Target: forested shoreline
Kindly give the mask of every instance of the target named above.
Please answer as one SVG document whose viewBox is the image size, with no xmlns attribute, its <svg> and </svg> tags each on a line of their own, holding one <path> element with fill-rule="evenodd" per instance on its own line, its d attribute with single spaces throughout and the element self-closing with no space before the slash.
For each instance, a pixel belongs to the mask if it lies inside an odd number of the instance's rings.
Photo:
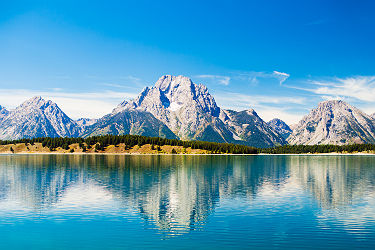
<svg viewBox="0 0 375 250">
<path fill-rule="evenodd" d="M 41 143 L 42 147 L 48 148 L 51 153 L 58 149 L 69 150 L 71 153 L 76 152 L 70 146 L 77 143 L 81 153 L 87 152 L 90 150 L 98 153 L 103 152 L 110 146 L 118 147 L 119 143 L 123 145 L 125 150 L 130 150 L 136 146 L 141 147 L 145 145 L 150 145 L 150 150 L 162 153 L 161 146 L 181 147 L 184 149 L 203 150 L 207 153 L 218 154 L 301 154 L 343 153 L 358 153 L 362 152 L 371 153 L 375 153 L 375 144 L 330 145 L 287 145 L 268 148 L 257 148 L 238 144 L 209 142 L 203 141 L 184 141 L 176 139 L 168 139 L 157 137 L 150 137 L 135 135 L 104 135 L 102 136 L 94 136 L 86 138 L 74 137 L 41 137 L 28 139 L 10 140 L 0 140 L 0 145 L 13 145 L 23 143 L 27 146 L 37 143 Z M 173 147 L 171 154 L 178 153 Z M 10 151 L 14 152 L 14 148 L 10 147 Z"/>
<path fill-rule="evenodd" d="M 258 149 L 258 153 L 271 154 L 312 154 L 317 153 L 315 154 L 330 153 L 349 153 L 366 152 L 370 152 L 375 153 L 375 144 L 352 144 L 350 145 L 287 145 L 269 148 L 264 148 Z"/>
<path fill-rule="evenodd" d="M 150 144 L 152 150 L 161 151 L 159 147 L 167 145 L 172 146 L 181 146 L 184 148 L 198 149 L 207 151 L 208 153 L 219 154 L 225 153 L 228 154 L 257 154 L 258 152 L 257 148 L 253 147 L 236 144 L 199 141 L 185 141 L 174 139 L 168 139 L 157 137 L 150 137 L 135 135 L 105 135 L 101 136 L 94 136 L 86 138 L 74 137 L 70 138 L 66 137 L 42 137 L 29 139 L 7 140 L 0 141 L 0 145 L 5 145 L 23 143 L 32 145 L 36 143 L 42 143 L 42 146 L 49 148 L 52 153 L 55 149 L 60 148 L 68 150 L 70 145 L 77 143 L 84 153 L 90 148 L 94 148 L 96 152 L 103 152 L 108 146 L 112 145 L 116 146 L 120 144 L 124 144 L 126 149 L 130 149 L 136 146 L 140 147 L 147 144 Z M 172 151 L 172 153 L 176 153 L 176 151 Z"/>
</svg>

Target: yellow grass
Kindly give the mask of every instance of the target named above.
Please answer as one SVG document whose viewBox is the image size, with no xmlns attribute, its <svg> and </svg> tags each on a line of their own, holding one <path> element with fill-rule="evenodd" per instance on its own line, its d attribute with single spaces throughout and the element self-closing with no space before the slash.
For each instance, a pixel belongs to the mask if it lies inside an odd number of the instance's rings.
<svg viewBox="0 0 375 250">
<path fill-rule="evenodd" d="M 110 145 L 106 147 L 104 151 L 96 151 L 95 146 L 88 148 L 86 144 L 84 144 L 87 148 L 87 152 L 83 152 L 83 149 L 79 147 L 79 144 L 77 143 L 69 145 L 68 151 L 60 147 L 57 148 L 53 151 L 46 147 L 42 147 L 42 143 L 35 143 L 34 145 L 22 143 L 14 144 L 0 145 L 0 153 L 4 154 L 19 153 L 28 153 L 32 154 L 39 153 L 51 153 L 68 154 L 72 154 L 71 149 L 75 150 L 73 153 L 93 154 L 98 153 L 121 154 L 172 154 L 172 148 L 179 154 L 206 154 L 211 153 L 206 150 L 186 148 L 186 149 L 181 146 L 175 146 L 165 145 L 160 147 L 161 151 L 157 151 L 157 146 L 154 146 L 154 150 L 151 149 L 151 145 L 147 144 L 140 147 L 137 145 L 130 149 L 126 150 L 125 148 L 125 144 L 114 145 Z M 13 153 L 11 150 L 12 147 Z"/>
</svg>

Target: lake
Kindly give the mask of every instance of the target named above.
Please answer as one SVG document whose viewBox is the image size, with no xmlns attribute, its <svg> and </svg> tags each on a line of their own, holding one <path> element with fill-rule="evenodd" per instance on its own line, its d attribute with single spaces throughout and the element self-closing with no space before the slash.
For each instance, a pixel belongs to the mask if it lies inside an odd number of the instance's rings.
<svg viewBox="0 0 375 250">
<path fill-rule="evenodd" d="M 268 155 L 246 156 L 232 156 L 134 155 L 0 155 L 0 249 L 85 249 L 154 248 L 177 249 L 205 248 L 226 249 L 230 248 L 287 249 L 293 248 L 332 249 L 375 248 L 375 156 L 368 155 L 354 156 L 296 156 Z"/>
</svg>

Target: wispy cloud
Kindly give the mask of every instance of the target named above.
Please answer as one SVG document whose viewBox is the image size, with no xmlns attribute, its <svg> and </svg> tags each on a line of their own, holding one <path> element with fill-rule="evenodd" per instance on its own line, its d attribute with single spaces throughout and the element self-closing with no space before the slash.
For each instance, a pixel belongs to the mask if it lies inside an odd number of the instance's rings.
<svg viewBox="0 0 375 250">
<path fill-rule="evenodd" d="M 224 85 L 226 86 L 230 84 L 231 80 L 234 80 L 247 81 L 253 86 L 255 86 L 264 79 L 275 79 L 281 84 L 287 80 L 290 76 L 290 74 L 283 72 L 278 71 L 266 72 L 251 71 L 248 71 L 244 72 L 233 72 L 227 75 L 223 75 L 205 74 L 195 76 L 195 77 L 209 79 L 217 81 L 219 84 Z"/>
<path fill-rule="evenodd" d="M 290 74 L 278 71 L 266 72 L 248 71 L 250 72 L 242 72 L 235 75 L 231 78 L 242 80 L 248 80 L 251 84 L 252 85 L 257 85 L 261 80 L 262 79 L 276 79 L 281 84 L 287 80 L 290 76 Z"/>
<path fill-rule="evenodd" d="M 97 118 L 101 117 L 106 114 L 110 113 L 116 105 L 125 99 L 130 99 L 135 97 L 136 93 L 112 91 L 108 91 L 80 93 L 73 93 L 60 90 L 58 91 L 50 90 L 52 91 L 43 91 L 20 89 L 0 89 L 0 98 L 1 102 L 0 105 L 4 106 L 9 109 L 14 108 L 26 100 L 34 96 L 41 96 L 45 99 L 51 100 L 57 103 L 58 106 L 69 116 L 74 119 L 82 117 Z"/>
<path fill-rule="evenodd" d="M 109 77 L 92 75 L 86 75 L 85 78 L 95 81 L 97 85 L 110 87 L 113 88 L 126 88 L 130 89 L 136 87 L 143 87 L 144 83 L 142 79 L 131 75 L 125 76 L 113 76 Z"/>
<path fill-rule="evenodd" d="M 280 83 L 281 84 L 287 80 L 290 76 L 290 74 L 282 72 L 277 71 L 273 71 L 273 75 L 278 79 L 279 79 Z"/>
<path fill-rule="evenodd" d="M 143 80 L 140 78 L 130 75 L 126 76 L 123 76 L 119 77 L 119 79 L 125 81 L 127 85 L 128 84 L 130 84 L 128 83 L 134 84 L 138 86 L 143 85 Z"/>
<path fill-rule="evenodd" d="M 129 88 L 129 86 L 119 84 L 115 83 L 101 83 L 102 86 L 110 87 L 115 88 Z"/>
<path fill-rule="evenodd" d="M 220 84 L 225 85 L 227 85 L 225 86 L 229 85 L 231 79 L 232 78 L 228 76 L 216 75 L 198 75 L 195 77 L 202 78 L 207 78 L 215 80 Z"/>
<path fill-rule="evenodd" d="M 335 78 L 331 80 L 327 81 L 311 81 L 312 87 L 310 88 L 306 88 L 303 90 L 309 91 L 322 96 L 326 98 L 330 97 L 339 98 L 350 98 L 366 102 L 375 102 L 375 76 L 355 76 L 357 77 L 339 78 Z"/>
<path fill-rule="evenodd" d="M 310 100 L 316 100 L 316 102 L 323 100 L 344 100 L 361 109 L 367 113 L 370 114 L 375 112 L 375 76 L 351 76 L 353 77 L 341 78 L 324 78 L 324 80 L 316 80 L 300 81 L 303 87 L 299 86 L 287 85 L 283 84 L 284 87 L 290 88 L 302 91 L 311 96 Z"/>
</svg>

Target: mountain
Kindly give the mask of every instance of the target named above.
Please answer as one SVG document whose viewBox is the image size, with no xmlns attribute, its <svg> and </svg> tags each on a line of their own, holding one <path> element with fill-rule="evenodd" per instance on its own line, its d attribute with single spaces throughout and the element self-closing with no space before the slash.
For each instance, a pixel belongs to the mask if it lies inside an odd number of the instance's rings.
<svg viewBox="0 0 375 250">
<path fill-rule="evenodd" d="M 288 138 L 288 136 L 292 133 L 292 129 L 283 121 L 281 119 L 275 118 L 268 122 L 267 124 L 280 134 L 284 139 Z"/>
<path fill-rule="evenodd" d="M 223 121 L 229 128 L 232 133 L 236 143 L 246 144 L 258 147 L 269 147 L 277 145 L 282 145 L 286 144 L 285 139 L 273 129 L 265 122 L 261 119 L 253 109 L 248 110 L 240 111 L 239 112 L 231 110 L 222 110 L 221 118 Z"/>
<path fill-rule="evenodd" d="M 332 101 L 327 101 L 319 103 L 318 107 L 314 109 L 298 123 L 292 134 L 288 138 L 288 142 L 291 144 L 304 144 L 308 145 L 321 144 L 336 144 L 340 145 L 344 144 L 361 143 L 375 143 L 375 122 L 371 117 L 360 110 L 340 100 L 336 100 Z"/>
<path fill-rule="evenodd" d="M 14 139 L 38 137 L 42 137 L 46 136 L 53 137 L 73 137 L 78 135 L 79 129 L 76 123 L 65 114 L 56 104 L 51 101 L 47 101 L 39 97 L 33 97 L 23 103 L 14 110 L 12 111 L 7 111 L 7 115 L 2 118 L 0 125 L 0 139 Z"/>
<path fill-rule="evenodd" d="M 185 140 L 197 140 L 236 143 L 241 143 L 254 146 L 260 145 L 267 146 L 273 146 L 287 143 L 255 113 L 246 111 L 235 114 L 235 111 L 226 111 L 219 108 L 205 85 L 193 83 L 191 79 L 183 76 L 177 76 L 165 75 L 160 78 L 153 87 L 146 87 L 135 100 L 125 101 L 120 104 L 113 110 L 112 115 L 125 110 L 136 110 L 150 113 L 156 118 L 162 122 L 179 138 Z"/>
<path fill-rule="evenodd" d="M 137 110 L 123 110 L 116 113 L 109 114 L 100 119 L 95 123 L 91 125 L 86 127 L 84 133 L 81 135 L 84 137 L 92 136 L 109 134 L 118 135 L 127 134 L 142 135 L 156 137 L 160 137 L 172 139 L 176 139 L 177 138 L 172 131 L 160 121 L 154 117 L 151 113 L 146 112 Z"/>
<path fill-rule="evenodd" d="M 153 87 L 146 87 L 136 99 L 129 101 L 125 101 L 118 106 L 113 112 L 114 113 L 124 110 L 138 110 L 148 112 L 152 114 L 166 125 L 179 138 L 185 140 L 204 140 L 222 142 L 228 142 L 232 141 L 232 134 L 219 118 L 220 110 L 214 99 L 209 93 L 207 88 L 201 84 L 195 84 L 189 78 L 182 76 L 175 76 L 165 75 L 160 78 Z"/>
</svg>

